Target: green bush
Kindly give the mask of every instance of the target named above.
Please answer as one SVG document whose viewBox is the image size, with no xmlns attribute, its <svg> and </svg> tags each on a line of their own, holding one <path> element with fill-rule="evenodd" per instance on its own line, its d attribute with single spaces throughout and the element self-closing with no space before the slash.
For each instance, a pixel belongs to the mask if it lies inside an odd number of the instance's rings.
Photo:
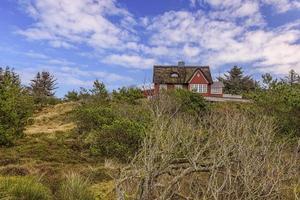
<svg viewBox="0 0 300 200">
<path fill-rule="evenodd" d="M 117 93 L 118 99 L 113 99 L 93 98 L 93 95 L 88 99 L 82 102 L 75 112 L 75 119 L 79 133 L 87 146 L 89 146 L 90 150 L 93 155 L 98 155 L 116 158 L 122 161 L 127 161 L 137 152 L 143 137 L 144 131 L 150 122 L 149 111 L 146 106 L 143 106 L 141 102 L 137 104 L 134 102 L 138 96 L 133 95 L 135 98 L 123 98 L 124 96 Z"/>
<path fill-rule="evenodd" d="M 65 100 L 68 101 L 78 101 L 80 98 L 79 93 L 74 90 L 70 91 L 65 95 Z"/>
<path fill-rule="evenodd" d="M 143 92 L 138 88 L 129 88 L 123 87 L 116 91 L 114 89 L 113 94 L 113 100 L 117 101 L 126 102 L 132 104 L 137 104 L 137 100 L 144 98 Z"/>
<path fill-rule="evenodd" d="M 249 94 L 249 97 L 253 99 L 255 104 L 253 105 L 255 106 L 254 111 L 256 114 L 260 113 L 268 115 L 274 117 L 277 121 L 282 133 L 300 136 L 300 84 L 291 85 L 279 83 L 279 84 L 275 85 L 267 90 L 262 90 Z"/>
<path fill-rule="evenodd" d="M 94 200 L 95 198 L 91 191 L 89 189 L 90 185 L 87 179 L 83 179 L 82 177 L 77 174 L 73 173 L 71 173 L 66 176 L 66 179 L 62 184 L 59 190 L 58 195 L 60 200 Z"/>
<path fill-rule="evenodd" d="M 190 91 L 182 89 L 178 89 L 171 92 L 171 96 L 173 96 L 178 104 L 180 104 L 180 109 L 182 112 L 186 112 L 192 114 L 198 114 L 204 112 L 208 110 L 208 105 L 203 96 L 196 93 L 194 93 Z"/>
<path fill-rule="evenodd" d="M 13 71 L 8 68 L 4 70 L 0 67 L 0 145 L 9 145 L 13 144 L 14 140 L 23 136 L 23 131 L 28 119 L 32 115 L 33 109 L 33 100 L 30 96 L 27 90 L 21 86 L 20 80 L 18 76 Z"/>
<path fill-rule="evenodd" d="M 93 105 L 87 104 L 89 105 L 83 105 L 76 110 L 75 115 L 77 126 L 79 133 L 83 133 L 82 134 L 91 132 L 93 130 L 97 130 L 101 129 L 103 125 L 111 124 L 112 122 L 115 118 L 115 112 L 108 106 L 102 105 L 96 106 L 98 105 Z"/>
<path fill-rule="evenodd" d="M 94 142 L 92 146 L 92 151 L 95 153 L 99 153 L 107 157 L 114 157 L 120 160 L 124 161 L 128 161 L 138 150 L 141 144 L 144 134 L 145 129 L 143 125 L 142 125 L 137 122 L 131 121 L 127 119 L 114 120 L 111 125 L 104 125 L 102 129 L 98 132 L 94 134 Z"/>
<path fill-rule="evenodd" d="M 49 189 L 40 183 L 34 178 L 30 177 L 0 177 L 0 199 L 19 200 L 48 200 L 52 199 L 51 193 Z"/>
</svg>

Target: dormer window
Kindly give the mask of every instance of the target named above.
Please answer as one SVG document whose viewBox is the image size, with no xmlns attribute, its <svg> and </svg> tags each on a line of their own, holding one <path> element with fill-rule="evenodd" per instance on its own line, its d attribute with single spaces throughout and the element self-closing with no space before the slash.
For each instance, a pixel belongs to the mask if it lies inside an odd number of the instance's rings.
<svg viewBox="0 0 300 200">
<path fill-rule="evenodd" d="M 178 78 L 179 77 L 178 73 L 174 72 L 173 73 L 172 72 L 170 76 L 173 78 Z"/>
</svg>

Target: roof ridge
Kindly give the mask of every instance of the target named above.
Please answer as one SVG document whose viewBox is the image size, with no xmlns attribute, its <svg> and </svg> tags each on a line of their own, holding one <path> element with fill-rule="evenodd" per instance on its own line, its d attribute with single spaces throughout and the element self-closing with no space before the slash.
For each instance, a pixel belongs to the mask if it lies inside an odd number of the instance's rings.
<svg viewBox="0 0 300 200">
<path fill-rule="evenodd" d="M 184 68 L 208 68 L 211 66 L 203 65 L 188 65 L 184 66 L 170 65 L 155 65 L 152 67 L 169 67 Z"/>
</svg>

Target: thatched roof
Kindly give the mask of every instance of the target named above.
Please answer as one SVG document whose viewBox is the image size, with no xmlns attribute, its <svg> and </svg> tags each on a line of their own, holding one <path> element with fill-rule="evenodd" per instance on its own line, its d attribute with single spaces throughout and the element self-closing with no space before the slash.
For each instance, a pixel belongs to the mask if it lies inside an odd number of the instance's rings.
<svg viewBox="0 0 300 200">
<path fill-rule="evenodd" d="M 201 71 L 210 84 L 213 83 L 209 67 L 207 66 L 158 66 L 154 66 L 153 81 L 155 83 L 161 83 L 182 84 L 187 84 L 190 80 L 196 71 L 199 70 Z"/>
</svg>

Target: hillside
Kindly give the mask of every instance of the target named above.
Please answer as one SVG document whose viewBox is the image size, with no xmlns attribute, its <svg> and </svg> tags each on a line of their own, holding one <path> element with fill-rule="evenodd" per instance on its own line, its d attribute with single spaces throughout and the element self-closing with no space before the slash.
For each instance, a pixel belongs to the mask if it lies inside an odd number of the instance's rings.
<svg viewBox="0 0 300 200">
<path fill-rule="evenodd" d="M 73 131 L 76 128 L 72 120 L 72 111 L 77 105 L 73 103 L 65 103 L 48 107 L 36 113 L 32 119 L 32 125 L 26 127 L 25 137 L 17 141 L 13 147 L 7 148 L 0 148 L 0 176 L 34 176 L 39 178 L 55 193 L 61 182 L 65 177 L 65 175 L 71 172 L 76 172 L 89 179 L 93 185 L 91 189 L 95 189 L 98 193 L 103 190 L 96 189 L 100 183 L 101 188 L 110 188 L 112 178 L 110 174 L 113 169 L 109 161 L 106 161 L 98 157 L 91 156 L 83 147 L 81 143 L 74 136 Z"/>
</svg>

